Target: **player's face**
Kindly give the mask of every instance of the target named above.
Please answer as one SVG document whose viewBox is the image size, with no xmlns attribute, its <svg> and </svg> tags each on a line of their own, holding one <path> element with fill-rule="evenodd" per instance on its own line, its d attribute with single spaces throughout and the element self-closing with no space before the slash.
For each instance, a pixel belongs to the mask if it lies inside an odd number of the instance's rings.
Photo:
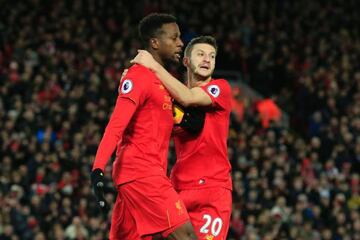
<svg viewBox="0 0 360 240">
<path fill-rule="evenodd" d="M 169 24 L 164 24 L 162 27 L 162 32 L 158 38 L 159 40 L 159 54 L 161 58 L 162 58 L 164 62 L 172 62 L 179 63 L 180 61 L 183 44 L 182 40 L 180 38 L 180 31 L 178 25 L 175 23 L 167 23 Z"/>
<path fill-rule="evenodd" d="M 190 68 L 193 73 L 202 77 L 203 78 L 207 78 L 211 77 L 215 67 L 216 51 L 214 47 L 208 44 L 204 43 L 199 43 L 194 45 L 190 55 Z"/>
</svg>

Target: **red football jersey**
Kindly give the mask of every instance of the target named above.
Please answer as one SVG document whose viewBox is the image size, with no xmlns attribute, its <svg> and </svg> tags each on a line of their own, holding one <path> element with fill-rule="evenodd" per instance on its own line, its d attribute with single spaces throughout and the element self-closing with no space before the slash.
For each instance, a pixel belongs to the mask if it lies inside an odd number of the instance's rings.
<svg viewBox="0 0 360 240">
<path fill-rule="evenodd" d="M 126 114 L 126 109 L 120 110 L 121 106 L 116 105 L 110 120 L 107 131 L 109 132 L 116 131 L 111 135 L 122 135 L 117 138 L 118 142 L 116 154 L 116 159 L 113 164 L 113 180 L 117 185 L 131 181 L 143 177 L 158 175 L 166 175 L 167 167 L 167 163 L 168 147 L 173 125 L 172 110 L 172 103 L 170 95 L 152 71 L 140 65 L 133 65 L 120 83 L 118 99 L 127 98 L 134 102 L 137 107 L 128 125 L 112 123 L 112 118 L 116 119 L 116 114 Z M 107 154 L 97 154 L 96 158 L 109 160 L 108 152 Z M 98 148 L 98 153 L 106 152 Z M 105 148 L 107 144 L 103 144 Z"/>
<path fill-rule="evenodd" d="M 213 187 L 224 187 L 232 190 L 231 175 L 230 177 L 231 167 L 228 159 L 227 150 L 227 143 L 231 106 L 231 88 L 227 81 L 223 79 L 212 79 L 209 83 L 201 87 L 210 97 L 212 101 L 212 105 L 207 107 L 204 127 L 201 133 L 195 136 L 184 131 L 180 131 L 175 134 L 174 138 L 177 160 L 171 172 L 171 180 L 176 190 Z"/>
</svg>

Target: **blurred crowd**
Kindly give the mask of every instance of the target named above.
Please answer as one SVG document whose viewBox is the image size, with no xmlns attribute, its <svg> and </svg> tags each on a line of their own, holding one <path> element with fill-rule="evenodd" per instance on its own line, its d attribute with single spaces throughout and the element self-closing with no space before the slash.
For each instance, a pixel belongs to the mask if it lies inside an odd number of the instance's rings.
<svg viewBox="0 0 360 240">
<path fill-rule="evenodd" d="M 0 240 L 85 239 L 99 240 L 107 237 L 109 226 L 109 216 L 104 216 L 97 207 L 90 187 L 89 172 L 99 142 L 115 101 L 121 73 L 141 45 L 137 37 L 136 23 L 145 15 L 155 11 L 172 13 L 178 17 L 184 42 L 199 34 L 209 34 L 216 37 L 220 46 L 217 61 L 217 69 L 241 71 L 242 79 L 265 96 L 274 99 L 278 105 L 290 115 L 290 129 L 275 121 L 264 127 L 253 102 L 239 91 L 234 91 L 234 102 L 244 110 L 232 112 L 228 154 L 233 167 L 233 211 L 229 239 L 239 240 L 282 239 L 305 240 L 360 240 L 359 182 L 360 144 L 360 17 L 358 13 L 360 2 L 353 0 L 309 1 L 268 1 L 252 0 L 206 1 L 197 0 L 172 2 L 163 0 L 142 0 L 130 5 L 123 1 L 56 1 L 32 0 L 2 2 L 0 12 Z M 108 201 L 114 202 L 115 194 L 111 179 L 111 164 L 106 168 Z M 168 155 L 172 163 L 175 157 L 172 149 Z"/>
</svg>

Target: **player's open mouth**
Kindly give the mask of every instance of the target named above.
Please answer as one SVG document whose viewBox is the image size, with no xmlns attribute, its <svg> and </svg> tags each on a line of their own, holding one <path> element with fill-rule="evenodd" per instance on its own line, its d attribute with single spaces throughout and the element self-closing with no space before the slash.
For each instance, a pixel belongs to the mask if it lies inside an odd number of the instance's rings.
<svg viewBox="0 0 360 240">
<path fill-rule="evenodd" d="M 201 69 L 209 70 L 210 67 L 205 65 L 206 66 L 200 66 Z"/>
<path fill-rule="evenodd" d="M 178 57 L 180 60 L 181 56 L 180 53 L 176 53 L 175 55 L 177 59 Z"/>
</svg>

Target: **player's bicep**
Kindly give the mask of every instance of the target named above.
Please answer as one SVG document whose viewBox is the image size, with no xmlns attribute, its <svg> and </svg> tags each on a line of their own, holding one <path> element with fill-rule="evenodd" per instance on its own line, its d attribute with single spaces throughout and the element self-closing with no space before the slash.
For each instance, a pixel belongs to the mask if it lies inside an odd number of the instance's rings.
<svg viewBox="0 0 360 240">
<path fill-rule="evenodd" d="M 119 138 L 123 134 L 118 134 L 123 132 L 129 123 L 136 110 L 137 107 L 135 102 L 129 98 L 125 98 L 120 96 L 118 96 L 114 109 L 110 117 L 109 122 L 106 128 L 106 131 L 109 131 L 113 133 Z"/>
<path fill-rule="evenodd" d="M 212 104 L 212 100 L 210 97 L 202 88 L 198 87 L 193 87 L 195 88 L 190 89 L 191 93 L 191 100 L 189 104 L 187 105 L 192 106 L 207 106 Z"/>
</svg>

